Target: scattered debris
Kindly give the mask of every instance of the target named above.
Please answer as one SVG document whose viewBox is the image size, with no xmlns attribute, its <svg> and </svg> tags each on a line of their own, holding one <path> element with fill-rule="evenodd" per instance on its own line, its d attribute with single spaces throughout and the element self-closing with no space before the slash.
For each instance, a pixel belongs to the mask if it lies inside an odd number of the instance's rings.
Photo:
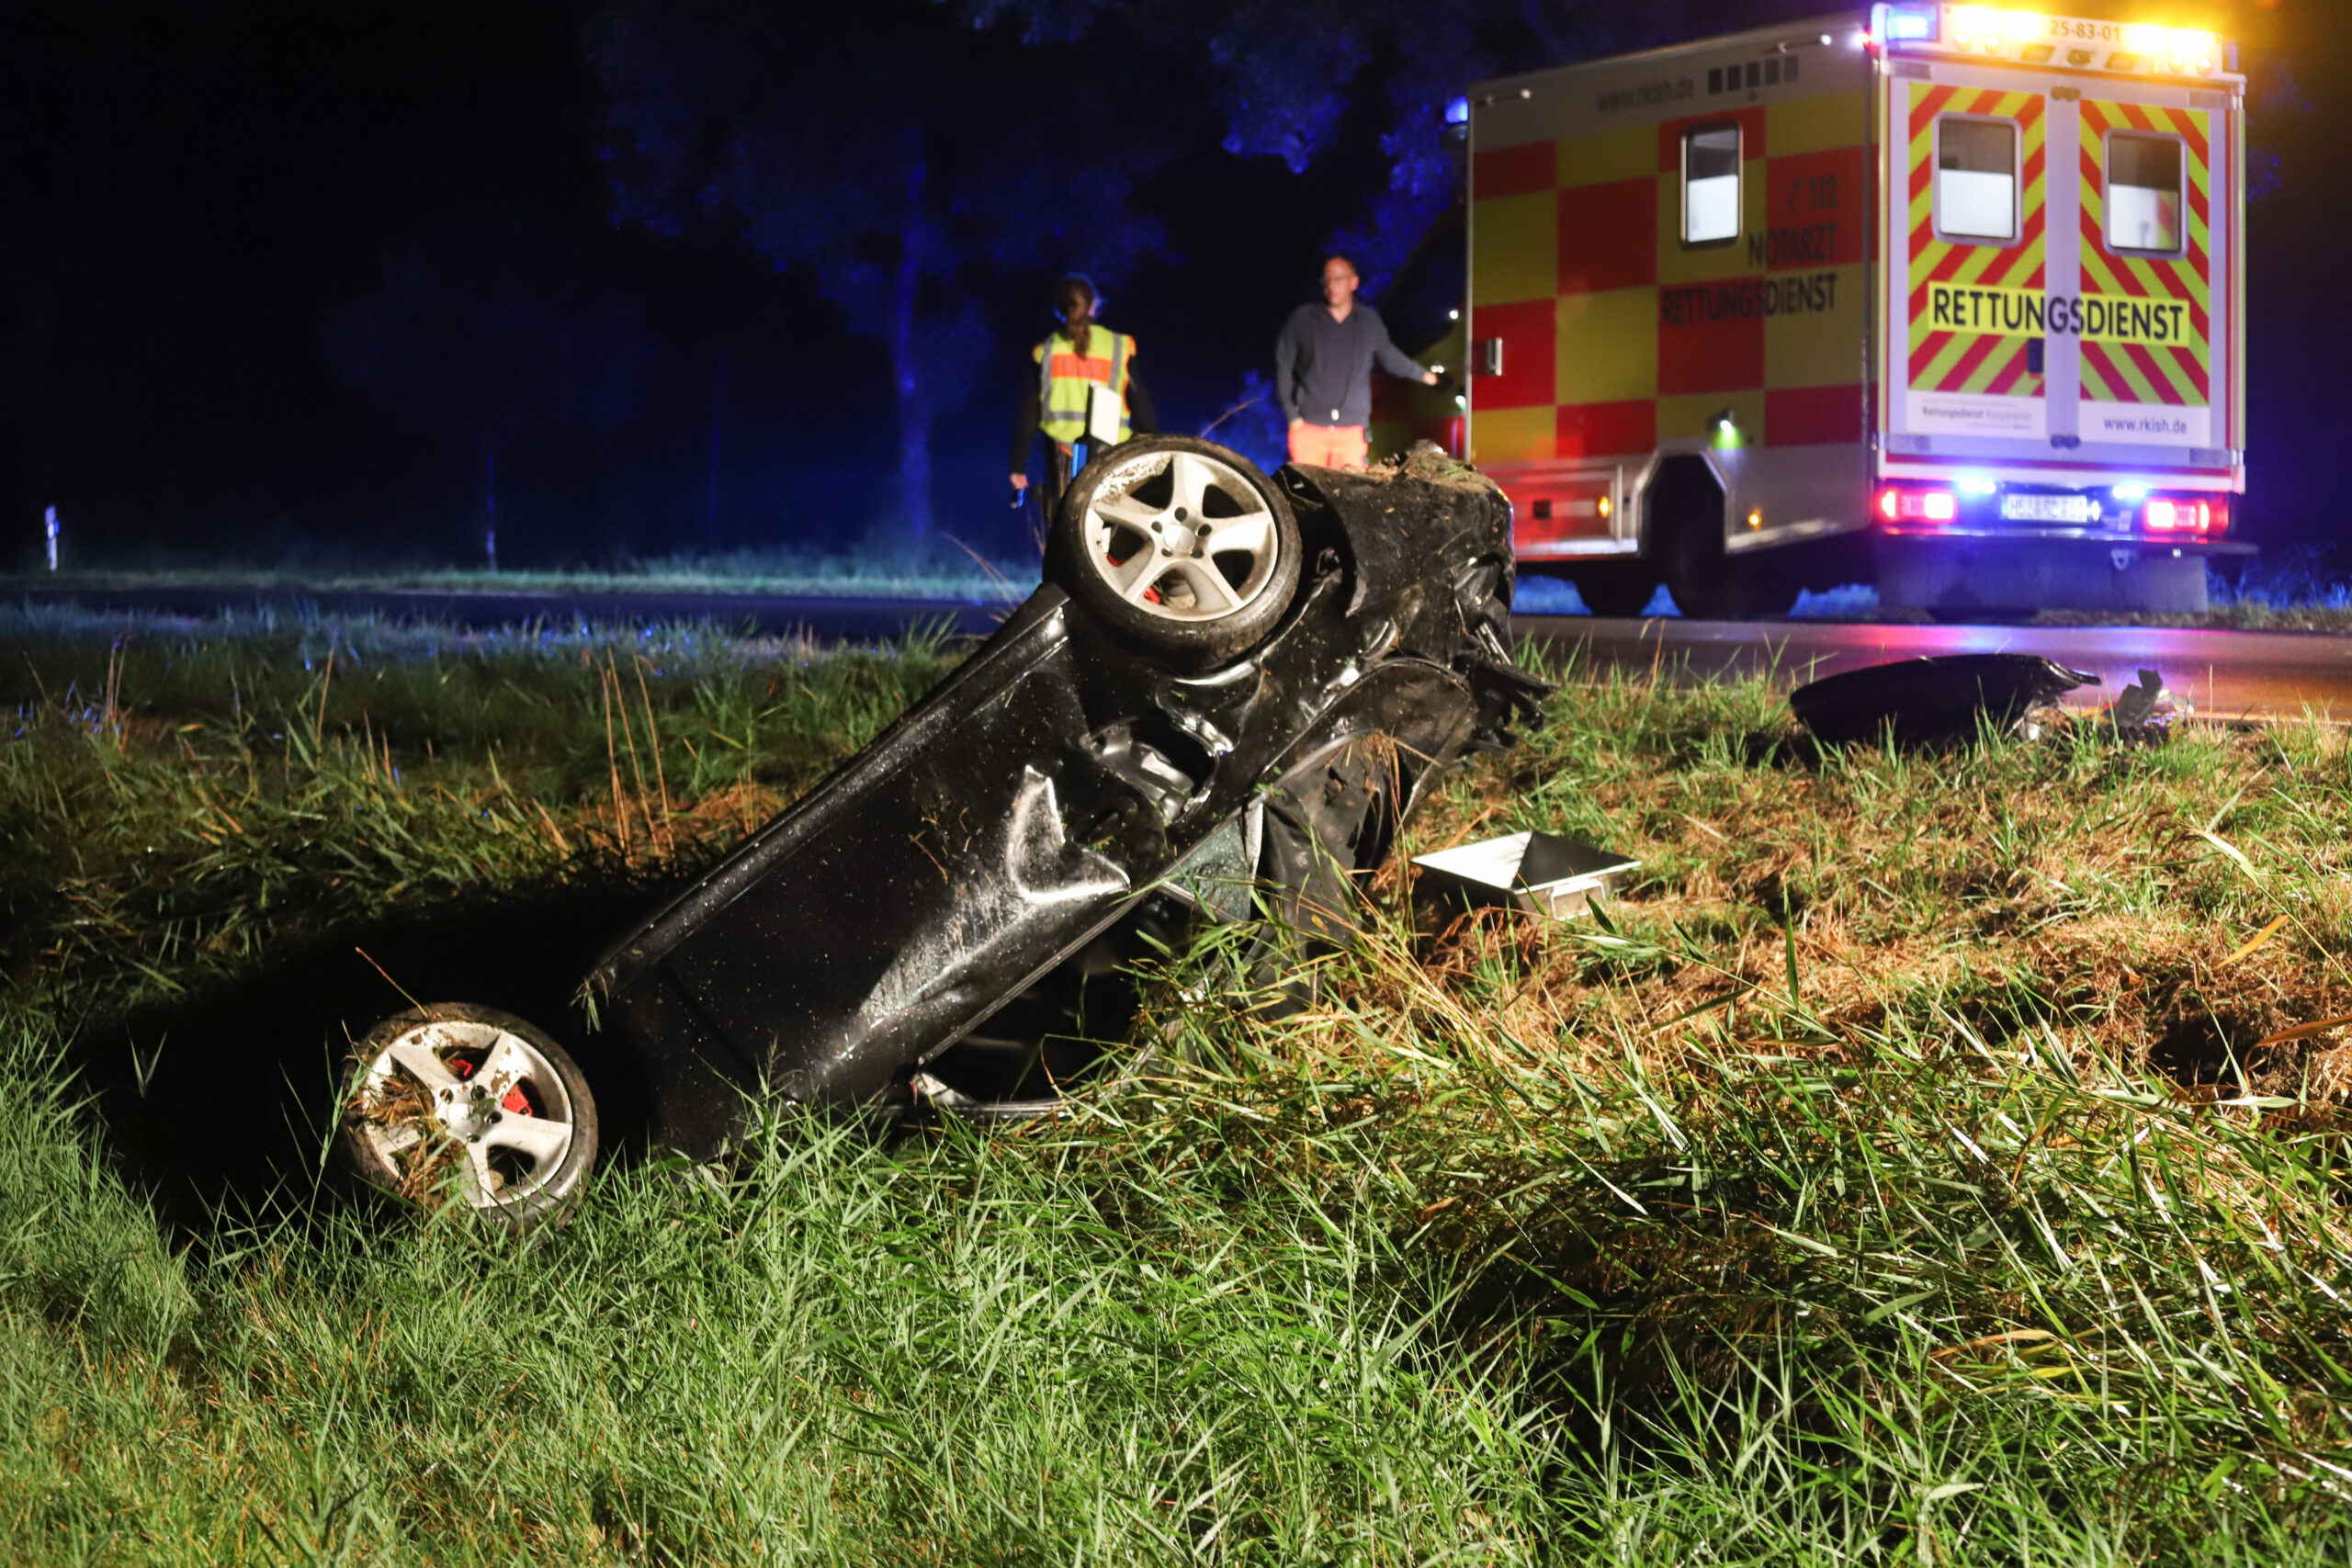
<svg viewBox="0 0 2352 1568">
<path fill-rule="evenodd" d="M 2165 687 L 2159 671 L 2141 669 L 2137 684 L 2124 688 L 2106 712 L 2115 736 L 2128 743 L 2158 744 L 2169 739 L 2171 720 L 2194 711 Z"/>
<path fill-rule="evenodd" d="M 2160 673 L 2154 670 L 2143 669 L 2139 671 L 2139 683 L 2124 689 L 2108 711 L 2118 729 L 2144 725 L 2154 716 L 2157 702 L 2165 694 Z"/>
<path fill-rule="evenodd" d="M 1402 478 L 1436 484 L 1462 486 L 1500 493 L 1495 481 L 1470 464 L 1453 457 L 1436 443 L 1421 439 L 1404 454 L 1390 457 L 1372 465 L 1365 473 L 1366 478 L 1384 483 Z"/>
<path fill-rule="evenodd" d="M 2052 705 L 2064 692 L 2100 682 L 2097 675 L 2066 668 L 2041 656 L 2015 653 L 1977 653 L 1903 660 L 1834 675 L 1797 688 L 1788 701 L 1798 720 L 1818 739 L 1831 745 L 1875 741 L 1889 733 L 1899 747 L 1972 739 L 1987 718 L 1996 729 L 2033 737 L 2041 733 L 2034 710 Z"/>
<path fill-rule="evenodd" d="M 1474 907 L 1512 907 L 1557 919 L 1570 919 L 1586 911 L 1593 895 L 1610 888 L 1641 863 L 1577 840 L 1539 831 L 1523 831 L 1415 857 L 1414 863 L 1427 873 L 1421 884 Z"/>
</svg>

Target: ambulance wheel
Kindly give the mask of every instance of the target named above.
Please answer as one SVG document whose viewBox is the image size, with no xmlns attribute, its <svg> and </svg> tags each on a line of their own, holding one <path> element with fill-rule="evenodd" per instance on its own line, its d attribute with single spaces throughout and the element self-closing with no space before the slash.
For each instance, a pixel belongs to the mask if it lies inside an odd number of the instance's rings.
<svg viewBox="0 0 2352 1568">
<path fill-rule="evenodd" d="M 1678 610 L 1685 618 L 1706 619 L 1736 617 L 1738 614 L 1736 591 L 1724 581 L 1724 560 L 1720 525 L 1710 526 L 1702 518 L 1676 519 L 1666 525 L 1659 546 L 1661 575 Z"/>
<path fill-rule="evenodd" d="M 1744 575 L 1727 571 L 1724 547 L 1725 498 L 1720 482 L 1702 459 L 1686 455 L 1667 458 L 1648 488 L 1644 506 L 1649 520 L 1647 543 L 1650 554 L 1680 615 L 1694 619 L 1737 618 L 1748 613 Z"/>
<path fill-rule="evenodd" d="M 1073 479 L 1056 521 L 1051 553 L 1054 578 L 1090 615 L 1123 638 L 1164 657 L 1189 663 L 1213 662 L 1249 649 L 1272 630 L 1290 604 L 1302 577 L 1301 536 L 1290 504 L 1268 478 L 1240 454 L 1193 436 L 1161 435 L 1138 438 L 1108 450 Z"/>
<path fill-rule="evenodd" d="M 1659 582 L 1657 573 L 1645 561 L 1621 561 L 1584 567 L 1574 572 L 1572 580 L 1580 598 L 1594 616 L 1621 618 L 1639 615 L 1650 602 Z"/>
<path fill-rule="evenodd" d="M 1663 580 L 1679 610 L 1688 618 L 1734 620 L 1782 615 L 1794 606 L 1800 589 L 1792 576 L 1775 560 L 1750 557 L 1736 559 L 1726 557 L 1720 523 L 1685 519 L 1669 527 L 1663 541 Z"/>
<path fill-rule="evenodd" d="M 521 1018 L 467 1004 L 437 1004 L 385 1020 L 359 1042 L 346 1068 L 341 1094 L 340 1153 L 360 1177 L 396 1196 L 430 1206 L 455 1201 L 515 1232 L 561 1224 L 577 1206 L 598 1150 L 598 1119 L 586 1079 L 564 1048 Z"/>
</svg>

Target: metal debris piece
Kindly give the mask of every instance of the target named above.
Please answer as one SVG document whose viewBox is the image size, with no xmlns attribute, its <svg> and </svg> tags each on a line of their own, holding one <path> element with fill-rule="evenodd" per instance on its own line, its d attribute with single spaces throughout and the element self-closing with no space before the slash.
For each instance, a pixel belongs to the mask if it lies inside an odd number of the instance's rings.
<svg viewBox="0 0 2352 1568">
<path fill-rule="evenodd" d="M 2040 733 L 2030 714 L 2077 687 L 2100 684 L 2098 675 L 2064 667 L 2041 656 L 2016 653 L 1976 653 L 1902 660 L 1829 676 L 1794 690 L 1788 700 L 1798 720 L 1820 741 L 1832 745 L 1875 741 L 1889 733 L 1899 747 L 1973 739 L 1984 717 L 2002 732 Z"/>
<path fill-rule="evenodd" d="M 2188 704 L 2165 688 L 2160 672 L 2152 669 L 2141 669 L 2137 684 L 2123 688 L 2106 713 L 2116 738 L 2132 744 L 2158 744 L 2169 739 L 2171 720 L 2192 711 Z"/>
<path fill-rule="evenodd" d="M 2123 689 L 2109 710 L 2112 721 L 2118 729 L 2146 725 L 2154 716 L 2158 701 L 2165 694 L 2162 678 L 2158 671 L 2143 669 L 2139 671 L 2139 683 Z"/>
<path fill-rule="evenodd" d="M 1593 895 L 1610 888 L 1641 863 L 1575 839 L 1539 831 L 1523 831 L 1415 857 L 1414 863 L 1426 873 L 1422 884 L 1475 907 L 1511 907 L 1565 920 L 1585 912 Z"/>
</svg>

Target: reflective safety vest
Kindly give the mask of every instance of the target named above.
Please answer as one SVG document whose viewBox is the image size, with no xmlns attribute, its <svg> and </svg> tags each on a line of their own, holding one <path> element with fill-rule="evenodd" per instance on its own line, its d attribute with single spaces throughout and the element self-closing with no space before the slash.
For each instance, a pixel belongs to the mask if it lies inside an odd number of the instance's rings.
<svg viewBox="0 0 2352 1568">
<path fill-rule="evenodd" d="M 1089 393 L 1093 387 L 1104 387 L 1117 400 L 1117 440 L 1125 441 L 1132 434 L 1126 401 L 1127 361 L 1136 349 L 1133 337 L 1111 332 L 1096 324 L 1091 332 L 1086 356 L 1079 355 L 1068 333 L 1059 331 L 1032 350 L 1040 369 L 1040 429 L 1046 436 L 1064 446 L 1087 438 Z"/>
</svg>

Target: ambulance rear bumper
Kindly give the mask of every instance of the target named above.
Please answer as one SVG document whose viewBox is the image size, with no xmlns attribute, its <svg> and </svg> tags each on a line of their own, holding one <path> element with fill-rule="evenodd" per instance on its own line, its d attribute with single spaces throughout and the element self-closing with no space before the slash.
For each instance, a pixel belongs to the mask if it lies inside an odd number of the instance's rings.
<svg viewBox="0 0 2352 1568">
<path fill-rule="evenodd" d="M 2080 530 L 2030 531 L 1962 527 L 1926 533 L 1881 532 L 1875 547 L 1877 584 L 1882 605 L 2015 614 L 2048 609 L 2126 610 L 2151 613 L 2199 614 L 2209 609 L 2207 561 L 2255 553 L 2252 546 L 2233 540 L 2173 540 Z"/>
<path fill-rule="evenodd" d="M 1901 541 L 1905 546 L 1934 544 L 1941 540 L 1975 548 L 1986 545 L 2030 545 L 2041 549 L 2076 547 L 2095 552 L 2126 549 L 2164 556 L 2192 555 L 2210 557 L 2244 556 L 2258 553 L 2258 547 L 2243 541 L 2222 538 L 2153 536 L 2145 534 L 2062 525 L 1958 524 L 1945 526 L 1919 527 L 1880 525 L 1876 533 L 1883 542 Z"/>
</svg>

